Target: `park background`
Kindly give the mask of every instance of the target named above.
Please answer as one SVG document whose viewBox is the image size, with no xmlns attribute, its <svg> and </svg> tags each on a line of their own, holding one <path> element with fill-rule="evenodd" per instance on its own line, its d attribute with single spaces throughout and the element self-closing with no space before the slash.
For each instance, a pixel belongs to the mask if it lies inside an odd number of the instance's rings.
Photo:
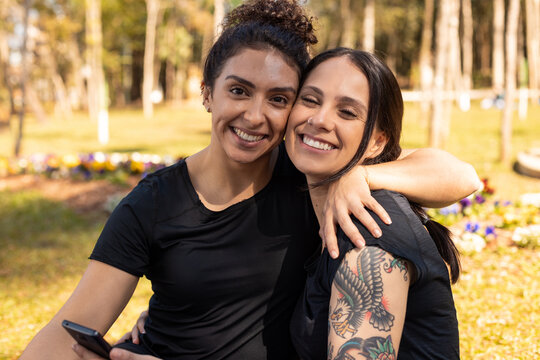
<svg viewBox="0 0 540 360">
<path fill-rule="evenodd" d="M 194 0 L 0 0 L 0 334 L 0 359 L 16 359 L 36 332 L 49 320 L 70 295 L 87 264 L 87 258 L 111 209 L 145 174 L 195 152 L 209 143 L 210 117 L 203 109 L 199 98 L 202 60 L 218 31 L 223 15 L 242 1 Z M 374 51 L 390 65 L 402 86 L 406 102 L 402 147 L 441 147 L 473 165 L 486 185 L 479 193 L 447 208 L 429 211 L 436 219 L 450 226 L 462 251 L 463 276 L 453 288 L 459 315 L 462 359 L 528 359 L 540 357 L 540 252 L 540 180 L 514 172 L 519 158 L 529 159 L 529 149 L 540 148 L 540 0 L 312 0 L 304 2 L 317 21 L 319 41 L 312 53 L 340 45 Z M 142 279 L 131 302 L 106 337 L 112 341 L 123 335 L 146 306 L 151 290 L 147 279 Z"/>
</svg>

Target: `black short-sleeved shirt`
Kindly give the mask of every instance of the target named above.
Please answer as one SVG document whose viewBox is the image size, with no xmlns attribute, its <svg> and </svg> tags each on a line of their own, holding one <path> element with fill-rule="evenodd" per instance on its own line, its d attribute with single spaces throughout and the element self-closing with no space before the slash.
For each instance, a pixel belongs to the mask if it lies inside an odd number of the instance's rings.
<svg viewBox="0 0 540 360">
<path fill-rule="evenodd" d="M 222 211 L 210 211 L 200 201 L 191 183 L 185 160 L 146 177 L 117 207 L 106 224 L 90 258 L 109 264 L 136 276 L 145 275 L 152 283 L 153 294 L 149 306 L 149 316 L 145 325 L 144 345 L 150 352 L 167 359 L 281 359 L 298 358 L 290 341 L 289 326 L 292 311 L 305 283 L 304 263 L 317 247 L 320 240 L 317 233 L 316 219 L 305 184 L 305 177 L 295 169 L 286 154 L 282 145 L 271 180 L 267 186 L 251 198 L 236 204 Z"/>
<path fill-rule="evenodd" d="M 415 282 L 409 288 L 405 322 L 399 349 L 399 359 L 459 359 L 459 341 L 458 326 L 447 268 L 430 236 L 410 207 L 406 198 L 399 194 L 384 190 L 372 192 L 373 197 L 386 209 L 392 219 L 392 225 L 384 225 L 376 215 L 374 217 L 383 231 L 383 237 L 376 239 L 355 219 L 355 223 L 366 240 L 368 246 L 377 246 L 394 255 L 407 259 L 415 266 L 416 274 Z M 302 359 L 327 359 L 328 319 L 328 311 L 332 284 L 334 276 L 346 253 L 355 247 L 347 237 L 339 230 L 338 239 L 340 251 L 340 258 L 336 260 L 331 258 L 326 250 L 320 255 L 316 254 L 305 264 L 308 277 L 303 295 L 297 304 L 291 323 L 291 332 L 293 343 Z"/>
</svg>

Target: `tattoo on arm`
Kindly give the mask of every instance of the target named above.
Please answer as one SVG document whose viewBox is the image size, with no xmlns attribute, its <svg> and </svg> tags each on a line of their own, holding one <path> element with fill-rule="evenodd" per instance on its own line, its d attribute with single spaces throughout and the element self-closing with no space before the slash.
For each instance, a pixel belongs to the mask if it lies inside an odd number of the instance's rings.
<svg viewBox="0 0 540 360">
<path fill-rule="evenodd" d="M 408 281 L 408 264 L 404 259 L 397 257 L 391 258 L 391 256 L 388 260 L 388 262 L 383 265 L 384 269 L 387 273 L 391 273 L 395 267 L 396 268 L 399 269 L 400 273 L 403 272 L 403 275 L 404 281 Z"/>
<path fill-rule="evenodd" d="M 334 283 L 340 292 L 340 296 L 334 308 L 330 310 L 329 320 L 336 334 L 343 338 L 347 337 L 349 332 L 351 337 L 357 332 L 365 319 L 369 317 L 369 322 L 375 329 L 386 332 L 390 331 L 394 323 L 394 315 L 386 310 L 383 297 L 383 285 L 380 267 L 384 267 L 385 256 L 386 252 L 376 247 L 366 247 L 357 257 L 355 269 L 351 268 L 346 260 L 339 266 L 334 279 Z"/>
<path fill-rule="evenodd" d="M 349 360 L 360 359 L 359 355 L 366 359 L 373 360 L 395 360 L 396 358 L 395 350 L 392 344 L 391 336 L 390 335 L 385 338 L 376 336 L 365 339 L 357 337 L 351 339 L 341 346 L 336 355 L 336 357 L 330 359 L 337 360 Z"/>
</svg>

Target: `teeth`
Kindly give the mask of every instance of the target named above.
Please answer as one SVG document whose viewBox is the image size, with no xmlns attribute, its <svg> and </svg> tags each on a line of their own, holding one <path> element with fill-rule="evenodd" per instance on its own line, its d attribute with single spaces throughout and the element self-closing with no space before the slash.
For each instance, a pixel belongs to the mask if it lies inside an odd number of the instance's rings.
<svg viewBox="0 0 540 360">
<path fill-rule="evenodd" d="M 257 136 L 248 134 L 239 129 L 235 128 L 233 128 L 233 131 L 242 139 L 246 141 L 253 142 L 259 141 L 259 140 L 263 139 L 264 136 Z"/>
<path fill-rule="evenodd" d="M 303 136 L 302 139 L 303 143 L 314 148 L 316 148 L 322 150 L 331 150 L 334 148 L 333 146 L 326 143 L 323 143 L 315 140 L 306 136 Z"/>
</svg>

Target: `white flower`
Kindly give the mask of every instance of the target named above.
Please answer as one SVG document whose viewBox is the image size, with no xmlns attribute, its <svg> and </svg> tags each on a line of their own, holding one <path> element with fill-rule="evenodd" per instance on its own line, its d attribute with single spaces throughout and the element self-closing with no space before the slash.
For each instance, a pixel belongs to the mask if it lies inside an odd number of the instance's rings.
<svg viewBox="0 0 540 360">
<path fill-rule="evenodd" d="M 462 252 L 467 253 L 473 253 L 482 251 L 486 247 L 486 243 L 485 239 L 481 236 L 475 233 L 465 232 L 459 237 L 453 238 L 456 245 Z"/>
</svg>

